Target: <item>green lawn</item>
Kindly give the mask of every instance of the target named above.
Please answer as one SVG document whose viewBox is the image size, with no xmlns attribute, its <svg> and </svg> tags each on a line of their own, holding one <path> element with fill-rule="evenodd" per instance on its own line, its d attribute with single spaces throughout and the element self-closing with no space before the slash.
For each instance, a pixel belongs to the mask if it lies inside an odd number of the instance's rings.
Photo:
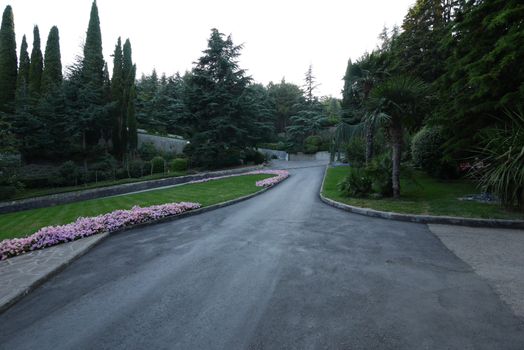
<svg viewBox="0 0 524 350">
<path fill-rule="evenodd" d="M 480 192 L 470 181 L 463 180 L 449 181 L 441 181 L 433 179 L 422 173 L 416 173 L 416 179 L 418 186 L 411 181 L 401 178 L 401 199 L 397 200 L 390 198 L 381 199 L 353 198 L 343 197 L 337 189 L 337 184 L 344 178 L 348 171 L 348 167 L 329 168 L 325 181 L 323 194 L 330 199 L 351 205 L 385 211 L 403 213 L 457 216 L 461 217 L 511 219 L 524 219 L 523 214 L 506 211 L 496 204 L 490 204 L 467 201 L 461 201 L 456 198 Z"/>
<path fill-rule="evenodd" d="M 94 216 L 110 212 L 119 209 L 129 209 L 135 205 L 148 206 L 165 203 L 186 201 L 199 203 L 203 206 L 208 206 L 257 192 L 262 189 L 255 185 L 256 181 L 271 177 L 271 175 L 257 174 L 259 175 L 245 175 L 209 181 L 210 182 L 183 185 L 166 189 L 161 189 L 138 193 L 72 203 L 57 206 L 24 211 L 0 215 L 0 240 L 9 238 L 26 236 L 45 226 L 70 223 L 80 216 Z"/>
<path fill-rule="evenodd" d="M 159 179 L 186 175 L 185 171 L 180 172 L 171 172 L 167 174 L 155 174 L 146 176 L 139 178 L 128 178 L 117 180 L 100 181 L 96 183 L 90 183 L 81 185 L 64 187 L 29 189 L 22 190 L 9 200 L 13 200 L 22 199 L 61 193 L 71 192 L 104 187 L 129 183 L 133 183 Z"/>
</svg>

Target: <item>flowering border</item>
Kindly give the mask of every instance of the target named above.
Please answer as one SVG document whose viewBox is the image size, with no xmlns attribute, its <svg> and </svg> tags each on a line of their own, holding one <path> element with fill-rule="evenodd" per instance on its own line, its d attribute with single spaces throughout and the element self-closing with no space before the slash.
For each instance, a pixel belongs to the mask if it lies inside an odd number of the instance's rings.
<svg viewBox="0 0 524 350">
<path fill-rule="evenodd" d="M 119 210 L 93 217 L 79 217 L 75 222 L 64 225 L 43 227 L 33 234 L 27 237 L 22 238 L 6 239 L 0 242 L 0 261 L 12 257 L 20 255 L 24 253 L 48 247 L 105 232 L 108 233 L 118 231 L 126 227 L 157 220 L 163 218 L 180 214 L 192 210 L 200 208 L 202 204 L 189 202 L 181 202 L 179 203 L 171 203 L 146 207 L 142 207 L 136 206 L 129 210 Z M 256 186 L 268 188 L 286 179 L 290 174 L 284 170 L 258 170 L 240 174 L 235 174 L 200 180 L 193 181 L 188 183 L 199 183 L 224 178 L 237 176 L 261 174 L 276 175 L 270 178 L 262 180 L 256 182 Z"/>
</svg>

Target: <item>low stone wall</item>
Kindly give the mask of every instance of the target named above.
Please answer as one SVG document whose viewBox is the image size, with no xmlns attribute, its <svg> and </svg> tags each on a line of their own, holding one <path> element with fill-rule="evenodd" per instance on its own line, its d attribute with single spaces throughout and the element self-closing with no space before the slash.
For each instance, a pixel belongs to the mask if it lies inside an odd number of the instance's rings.
<svg viewBox="0 0 524 350">
<path fill-rule="evenodd" d="M 282 160 L 289 160 L 289 156 L 287 152 L 283 151 L 268 149 L 262 148 L 258 148 L 258 151 L 262 153 L 268 157 L 269 159 L 273 159 L 274 155 L 277 159 Z"/>
<path fill-rule="evenodd" d="M 293 154 L 289 154 L 289 159 L 287 160 L 294 161 L 329 161 L 330 159 L 330 153 L 328 152 L 319 152 L 312 154 L 307 154 L 299 152 L 300 153 Z"/>
<path fill-rule="evenodd" d="M 218 177 L 221 176 L 244 173 L 262 168 L 262 166 L 255 166 L 253 167 L 248 167 L 189 175 L 185 176 L 160 179 L 105 187 L 45 196 L 26 199 L 0 203 L 0 214 L 40 208 L 81 201 L 124 194 L 134 192 L 187 183 L 192 181 Z"/>
<path fill-rule="evenodd" d="M 182 153 L 184 148 L 188 142 L 187 140 L 164 136 L 153 135 L 145 133 L 140 132 L 139 131 L 137 135 L 138 139 L 138 147 L 145 143 L 151 143 L 159 150 L 169 153 L 174 153 L 178 154 Z"/>
</svg>

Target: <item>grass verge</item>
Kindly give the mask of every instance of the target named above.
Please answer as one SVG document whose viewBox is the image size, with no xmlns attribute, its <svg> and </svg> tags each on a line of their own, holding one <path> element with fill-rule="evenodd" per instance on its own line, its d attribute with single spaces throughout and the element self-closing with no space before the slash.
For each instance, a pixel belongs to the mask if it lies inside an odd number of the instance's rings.
<svg viewBox="0 0 524 350">
<path fill-rule="evenodd" d="M 143 206 L 148 206 L 173 202 L 187 201 L 200 203 L 203 207 L 223 202 L 254 193 L 263 189 L 255 185 L 256 181 L 271 177 L 271 175 L 259 174 L 255 175 L 246 175 L 214 180 L 208 182 L 182 185 L 165 189 L 160 189 L 132 194 L 109 197 L 79 202 L 0 215 L 0 240 L 11 238 L 27 236 L 46 226 L 66 224 L 74 221 L 81 216 L 94 216 L 110 212 L 119 209 L 129 209 L 136 205 Z"/>
<path fill-rule="evenodd" d="M 350 198 L 342 196 L 337 188 L 337 184 L 347 175 L 348 167 L 336 167 L 328 169 L 324 185 L 323 195 L 333 200 L 354 206 L 390 212 L 444 216 L 452 216 L 472 218 L 499 219 L 524 219 L 524 214 L 506 211 L 497 204 L 492 204 L 458 200 L 459 197 L 479 192 L 472 182 L 466 180 L 440 181 L 432 178 L 422 173 L 416 173 L 415 179 L 418 185 L 406 179 L 401 179 L 401 199 L 397 200 L 390 198 L 375 199 L 365 198 Z"/>
</svg>

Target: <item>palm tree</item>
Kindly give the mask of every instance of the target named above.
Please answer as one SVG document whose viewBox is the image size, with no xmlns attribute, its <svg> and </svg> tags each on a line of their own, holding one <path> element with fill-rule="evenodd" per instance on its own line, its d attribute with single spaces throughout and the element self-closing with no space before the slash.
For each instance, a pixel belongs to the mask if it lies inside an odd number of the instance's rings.
<svg viewBox="0 0 524 350">
<path fill-rule="evenodd" d="M 397 76 L 389 79 L 377 86 L 371 91 L 370 100 L 370 105 L 375 107 L 376 113 L 368 114 L 366 117 L 368 123 L 374 124 L 378 122 L 384 126 L 388 134 L 392 151 L 392 180 L 393 194 L 394 198 L 400 198 L 400 166 L 404 128 L 414 127 L 421 116 L 419 112 L 422 107 L 427 104 L 429 95 L 429 86 L 419 79 L 406 76 Z"/>
</svg>

